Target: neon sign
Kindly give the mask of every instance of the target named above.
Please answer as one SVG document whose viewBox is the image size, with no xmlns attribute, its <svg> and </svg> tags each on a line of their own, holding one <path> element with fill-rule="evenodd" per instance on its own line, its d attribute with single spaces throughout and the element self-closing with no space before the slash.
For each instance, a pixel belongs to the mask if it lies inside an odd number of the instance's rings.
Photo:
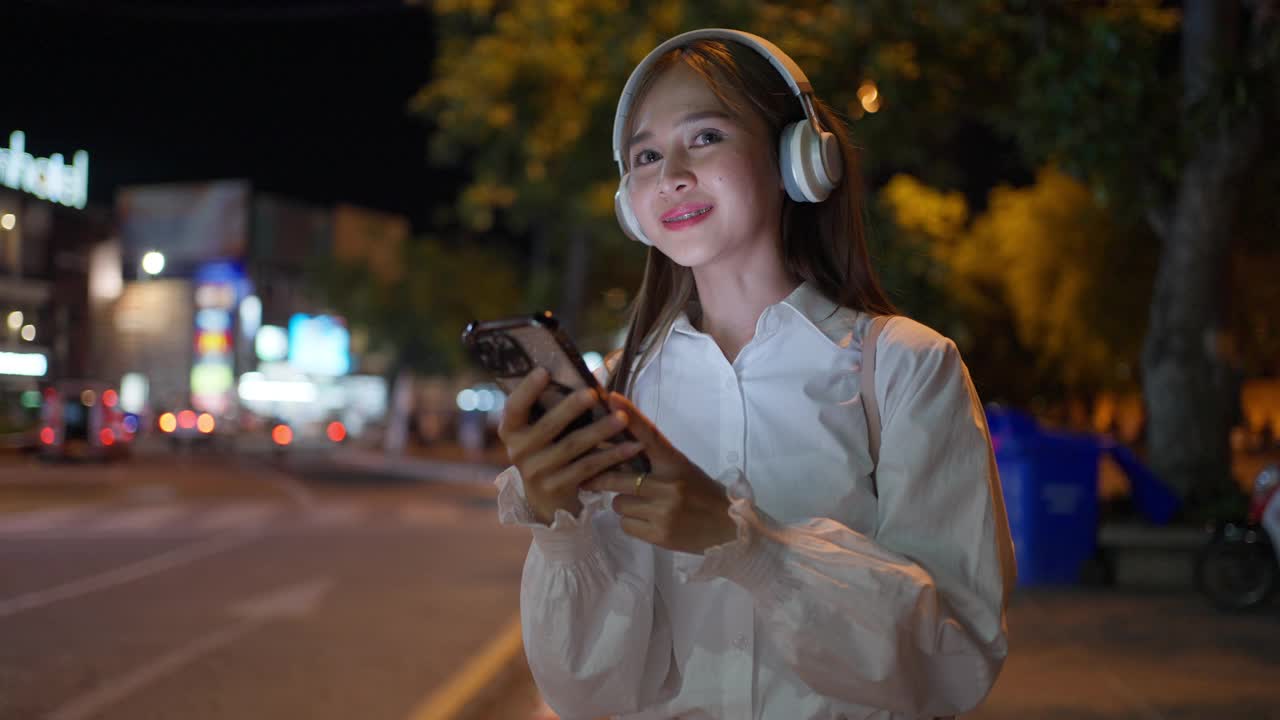
<svg viewBox="0 0 1280 720">
<path fill-rule="evenodd" d="M 86 206 L 88 194 L 88 153 L 82 149 L 74 153 L 71 165 L 65 165 L 63 154 L 55 153 L 46 158 L 37 158 L 25 151 L 25 133 L 16 129 L 10 135 L 8 148 L 0 147 L 0 183 L 12 189 L 24 191 L 42 199 L 81 209 Z"/>
</svg>

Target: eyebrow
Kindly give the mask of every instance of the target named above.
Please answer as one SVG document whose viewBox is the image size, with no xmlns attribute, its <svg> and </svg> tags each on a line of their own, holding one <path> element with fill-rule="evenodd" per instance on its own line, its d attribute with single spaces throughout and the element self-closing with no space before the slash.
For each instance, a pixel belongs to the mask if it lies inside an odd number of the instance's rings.
<svg viewBox="0 0 1280 720">
<path fill-rule="evenodd" d="M 707 110 L 690 113 L 684 116 L 677 124 L 683 125 L 699 121 L 710 118 L 717 118 L 731 120 L 733 119 L 728 113 L 718 110 Z M 629 145 L 633 145 L 644 140 L 649 139 L 652 135 L 651 131 L 645 130 L 633 135 L 629 141 Z"/>
</svg>

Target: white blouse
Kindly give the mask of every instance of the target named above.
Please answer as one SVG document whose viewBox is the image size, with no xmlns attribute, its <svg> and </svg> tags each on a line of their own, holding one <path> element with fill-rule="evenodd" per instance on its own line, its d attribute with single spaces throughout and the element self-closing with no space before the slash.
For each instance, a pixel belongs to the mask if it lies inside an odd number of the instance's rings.
<svg viewBox="0 0 1280 720">
<path fill-rule="evenodd" d="M 874 479 L 865 417 L 859 401 L 861 341 L 871 316 L 835 305 L 806 283 L 789 296 L 761 313 L 754 337 L 731 364 L 711 337 L 679 318 L 654 358 L 637 375 L 632 399 L 682 453 L 729 489 L 739 539 L 698 555 L 669 551 L 624 534 L 609 504 L 611 494 L 584 492 L 578 518 L 561 509 L 550 527 L 537 523 L 524 502 L 519 472 L 513 466 L 498 476 L 500 521 L 531 528 L 533 539 L 523 572 L 521 604 L 525 650 L 535 679 L 549 706 L 567 720 L 614 716 L 631 719 L 911 719 L 953 715 L 976 707 L 991 689 L 1007 654 L 1004 605 L 1016 577 L 1013 550 L 983 409 L 954 343 L 908 318 L 894 317 L 879 336 L 875 388 L 883 424 L 882 445 Z"/>
</svg>

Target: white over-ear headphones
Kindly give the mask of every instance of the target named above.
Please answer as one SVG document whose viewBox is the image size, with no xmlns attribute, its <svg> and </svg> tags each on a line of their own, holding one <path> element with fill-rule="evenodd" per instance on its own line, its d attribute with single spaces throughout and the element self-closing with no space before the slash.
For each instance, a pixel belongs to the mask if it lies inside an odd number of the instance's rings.
<svg viewBox="0 0 1280 720">
<path fill-rule="evenodd" d="M 779 142 L 779 165 L 787 195 L 796 202 L 822 202 L 843 178 L 843 163 L 838 141 L 833 134 L 822 129 L 817 119 L 812 103 L 812 88 L 804 73 L 793 60 L 772 43 L 758 36 L 737 30 L 710 28 L 687 32 L 671 38 L 651 51 L 630 75 L 618 103 L 613 130 L 613 155 L 621 176 L 619 188 L 615 195 L 615 212 L 623 231 L 633 239 L 652 246 L 652 241 L 645 236 L 629 202 L 627 189 L 629 177 L 622 154 L 624 143 L 623 135 L 639 83 L 653 63 L 669 51 L 700 39 L 719 39 L 743 44 L 764 56 L 786 81 L 803 106 L 806 118 L 788 125 L 782 130 Z"/>
</svg>

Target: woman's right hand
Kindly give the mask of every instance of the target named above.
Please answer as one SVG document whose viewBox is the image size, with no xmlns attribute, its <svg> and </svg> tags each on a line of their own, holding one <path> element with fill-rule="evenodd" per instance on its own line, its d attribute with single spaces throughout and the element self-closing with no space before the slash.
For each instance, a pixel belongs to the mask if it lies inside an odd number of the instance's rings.
<svg viewBox="0 0 1280 720">
<path fill-rule="evenodd" d="M 529 425 L 530 410 L 549 382 L 549 375 L 545 369 L 537 368 L 527 375 L 507 399 L 497 433 L 507 449 L 509 459 L 520 471 L 527 503 L 539 522 L 550 525 L 557 510 L 564 509 L 575 515 L 582 509 L 577 493 L 581 484 L 640 453 L 642 446 L 639 442 L 620 443 L 603 449 L 596 448 L 623 430 L 628 420 L 623 411 L 617 411 L 571 433 L 557 443 L 554 439 L 578 417 L 600 401 L 595 389 L 582 389 L 565 398 L 536 422 Z"/>
</svg>

